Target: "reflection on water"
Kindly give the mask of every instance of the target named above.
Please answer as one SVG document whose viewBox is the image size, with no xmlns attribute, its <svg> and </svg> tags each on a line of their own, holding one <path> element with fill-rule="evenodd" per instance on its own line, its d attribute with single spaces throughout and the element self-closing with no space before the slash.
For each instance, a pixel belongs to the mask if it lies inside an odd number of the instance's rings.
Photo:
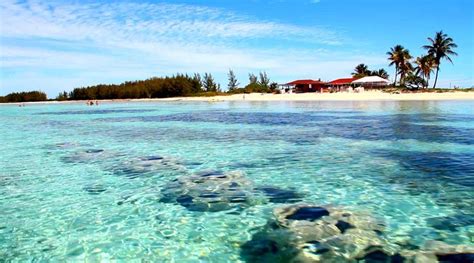
<svg viewBox="0 0 474 263">
<path fill-rule="evenodd" d="M 0 108 L 2 155 L 0 159 L 0 253 L 5 261 L 124 260 L 166 261 L 286 261 L 290 260 L 331 261 L 364 260 L 368 262 L 397 262 L 403 260 L 422 260 L 425 256 L 434 260 L 457 262 L 471 259 L 474 234 L 474 115 L 472 102 L 394 102 L 232 102 L 105 103 L 93 108 L 82 105 L 40 105 L 23 108 L 4 106 Z"/>
</svg>

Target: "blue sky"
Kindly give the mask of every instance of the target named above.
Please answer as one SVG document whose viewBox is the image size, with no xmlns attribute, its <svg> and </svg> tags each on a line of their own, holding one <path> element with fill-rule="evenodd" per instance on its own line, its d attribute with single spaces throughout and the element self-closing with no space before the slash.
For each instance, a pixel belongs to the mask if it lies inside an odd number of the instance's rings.
<svg viewBox="0 0 474 263">
<path fill-rule="evenodd" d="M 266 71 L 272 80 L 281 83 L 301 78 L 309 78 L 327 80 L 349 76 L 355 66 L 360 63 L 366 63 L 372 69 L 385 68 L 393 78 L 394 69 L 388 67 L 386 52 L 394 45 L 401 44 L 410 50 L 413 56 L 418 56 L 426 52 L 420 47 L 428 42 L 426 38 L 442 30 L 452 37 L 459 46 L 453 65 L 445 61 L 441 66 L 439 86 L 448 87 L 452 85 L 470 87 L 474 85 L 474 1 L 468 0 L 433 1 L 423 0 L 357 0 L 253 0 L 121 1 L 23 1 L 1 0 L 0 5 L 0 95 L 23 90 L 43 90 L 53 97 L 63 90 L 69 91 L 76 87 L 105 83 L 120 83 L 124 81 L 169 75 L 178 72 L 211 72 L 224 88 L 227 84 L 226 75 L 229 67 L 235 71 L 241 84 L 245 85 L 248 81 L 248 72 Z"/>
</svg>

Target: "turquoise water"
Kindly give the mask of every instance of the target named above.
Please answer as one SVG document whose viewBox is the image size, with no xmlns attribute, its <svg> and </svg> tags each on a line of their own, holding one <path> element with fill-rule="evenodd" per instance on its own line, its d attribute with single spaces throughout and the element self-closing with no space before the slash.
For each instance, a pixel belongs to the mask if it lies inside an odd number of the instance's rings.
<svg viewBox="0 0 474 263">
<path fill-rule="evenodd" d="M 99 106 L 88 107 L 83 104 L 0 106 L 0 137 L 2 146 L 0 164 L 0 258 L 7 261 L 75 260 L 104 261 L 109 260 L 183 262 L 242 262 L 242 246 L 273 217 L 273 209 L 294 202 L 340 206 L 352 211 L 364 211 L 384 221 L 386 239 L 395 244 L 408 241 L 412 246 L 422 246 L 426 241 L 437 240 L 450 244 L 474 245 L 474 103 L 468 101 L 426 102 L 214 102 L 103 103 Z M 227 203 L 205 208 L 190 200 L 189 193 L 173 184 L 191 177 L 214 175 L 235 174 L 245 182 L 244 202 L 229 198 Z M 277 188 L 282 194 L 272 198 Z"/>
</svg>

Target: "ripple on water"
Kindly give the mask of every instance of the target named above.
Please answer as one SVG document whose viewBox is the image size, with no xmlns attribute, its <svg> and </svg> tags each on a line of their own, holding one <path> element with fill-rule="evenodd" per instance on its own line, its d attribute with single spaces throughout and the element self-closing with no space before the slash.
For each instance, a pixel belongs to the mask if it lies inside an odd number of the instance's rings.
<svg viewBox="0 0 474 263">
<path fill-rule="evenodd" d="M 199 103 L 189 102 L 131 103 L 105 103 L 95 108 L 77 104 L 43 105 L 24 108 L 0 106 L 0 132 L 3 136 L 0 164 L 0 261 L 154 261 L 257 262 L 286 262 L 300 256 L 313 261 L 325 258 L 361 261 L 395 262 L 404 259 L 459 261 L 472 260 L 473 214 L 474 199 L 473 170 L 474 119 L 471 102 L 443 102 Z M 293 206 L 284 213 L 272 212 Z"/>
</svg>

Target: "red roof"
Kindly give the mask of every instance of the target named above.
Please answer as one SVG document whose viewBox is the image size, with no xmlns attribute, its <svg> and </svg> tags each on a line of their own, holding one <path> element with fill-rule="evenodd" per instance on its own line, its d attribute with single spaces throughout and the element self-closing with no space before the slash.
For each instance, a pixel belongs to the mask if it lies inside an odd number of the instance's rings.
<svg viewBox="0 0 474 263">
<path fill-rule="evenodd" d="M 330 82 L 327 84 L 338 85 L 349 84 L 358 79 L 359 78 L 339 78 L 341 79 L 337 79 Z"/>
<path fill-rule="evenodd" d="M 305 80 L 296 80 L 288 83 L 285 85 L 298 85 L 307 84 L 305 85 L 314 84 L 324 84 L 324 82 L 317 80 L 307 79 Z"/>
</svg>

